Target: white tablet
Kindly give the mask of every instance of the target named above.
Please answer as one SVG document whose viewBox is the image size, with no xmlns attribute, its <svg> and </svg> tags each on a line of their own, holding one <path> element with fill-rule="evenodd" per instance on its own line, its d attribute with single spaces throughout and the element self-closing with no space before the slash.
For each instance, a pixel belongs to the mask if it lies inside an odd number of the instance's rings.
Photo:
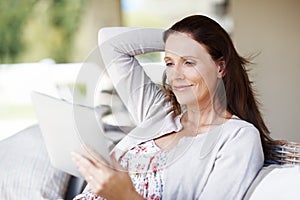
<svg viewBox="0 0 300 200">
<path fill-rule="evenodd" d="M 88 146 L 96 151 L 110 163 L 109 149 L 108 147 L 109 143 L 105 135 L 101 121 L 97 115 L 94 108 L 75 104 L 59 99 L 37 92 L 32 92 L 31 97 L 37 116 L 39 124 L 46 146 L 52 165 L 57 168 L 68 173 L 81 178 L 82 176 L 77 169 L 71 158 L 71 152 L 77 152 L 84 155 L 88 155 L 89 153 L 85 146 Z"/>
</svg>

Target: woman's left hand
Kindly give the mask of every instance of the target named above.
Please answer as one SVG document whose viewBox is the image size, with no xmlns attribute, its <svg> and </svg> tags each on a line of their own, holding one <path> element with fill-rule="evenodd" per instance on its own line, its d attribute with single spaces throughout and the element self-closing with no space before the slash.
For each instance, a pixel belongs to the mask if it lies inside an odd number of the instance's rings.
<svg viewBox="0 0 300 200">
<path fill-rule="evenodd" d="M 82 174 L 92 190 L 95 194 L 109 200 L 119 199 L 123 199 L 128 197 L 128 199 L 134 196 L 136 197 L 137 193 L 130 178 L 128 174 L 116 160 L 114 155 L 111 156 L 112 161 L 111 165 L 98 154 L 94 150 L 88 149 L 89 156 L 84 156 L 77 153 L 72 153 L 72 158 L 81 174 Z"/>
</svg>

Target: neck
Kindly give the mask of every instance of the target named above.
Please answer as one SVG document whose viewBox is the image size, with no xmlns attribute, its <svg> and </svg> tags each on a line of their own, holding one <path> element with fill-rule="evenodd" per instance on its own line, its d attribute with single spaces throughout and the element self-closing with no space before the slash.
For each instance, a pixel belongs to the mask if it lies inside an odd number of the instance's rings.
<svg viewBox="0 0 300 200">
<path fill-rule="evenodd" d="M 216 112 L 216 111 L 212 105 L 201 106 L 197 105 L 195 106 L 187 105 L 187 110 L 184 116 L 183 117 L 183 123 L 190 129 L 195 130 L 192 132 L 200 133 L 208 131 L 211 126 L 219 125 L 223 123 L 229 118 L 231 117 L 230 113 L 225 110 L 220 112 Z"/>
</svg>

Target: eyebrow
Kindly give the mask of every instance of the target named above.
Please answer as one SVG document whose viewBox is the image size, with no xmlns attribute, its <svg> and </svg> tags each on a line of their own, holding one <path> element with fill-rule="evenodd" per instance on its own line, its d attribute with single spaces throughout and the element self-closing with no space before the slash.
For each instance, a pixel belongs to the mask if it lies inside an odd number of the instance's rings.
<svg viewBox="0 0 300 200">
<path fill-rule="evenodd" d="M 180 59 L 185 59 L 183 60 L 189 59 L 193 59 L 197 60 L 198 58 L 194 56 L 180 56 Z M 172 58 L 168 56 L 164 57 L 165 62 L 167 60 L 172 60 Z"/>
<path fill-rule="evenodd" d="M 163 58 L 165 59 L 163 60 L 167 61 L 165 60 L 171 60 L 171 58 L 167 56 Z"/>
</svg>

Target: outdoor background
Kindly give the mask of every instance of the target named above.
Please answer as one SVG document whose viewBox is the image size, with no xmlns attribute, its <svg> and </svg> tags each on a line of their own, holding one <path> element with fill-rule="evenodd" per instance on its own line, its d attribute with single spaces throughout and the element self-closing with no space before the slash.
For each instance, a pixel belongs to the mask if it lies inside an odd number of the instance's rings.
<svg viewBox="0 0 300 200">
<path fill-rule="evenodd" d="M 82 95 L 86 95 L 88 88 L 83 84 L 74 85 L 74 80 L 83 62 L 90 58 L 92 53 L 97 47 L 97 35 L 99 28 L 107 26 L 134 26 L 168 28 L 176 21 L 188 15 L 195 14 L 205 14 L 217 20 L 230 34 L 240 54 L 244 56 L 257 55 L 254 60 L 249 72 L 260 101 L 262 112 L 274 138 L 279 139 L 286 139 L 300 142 L 300 131 L 298 125 L 300 109 L 300 95 L 298 79 L 300 68 L 298 58 L 300 42 L 300 1 L 296 0 L 201 0 L 187 0 L 181 1 L 163 0 L 32 0 L 0 0 L 0 139 L 36 122 L 35 114 L 31 104 L 30 91 L 34 89 L 45 91 L 50 94 L 60 92 L 60 97 L 69 95 L 68 90 L 75 87 L 80 90 Z M 159 62 L 159 56 L 151 55 L 148 59 L 152 62 Z"/>
</svg>

